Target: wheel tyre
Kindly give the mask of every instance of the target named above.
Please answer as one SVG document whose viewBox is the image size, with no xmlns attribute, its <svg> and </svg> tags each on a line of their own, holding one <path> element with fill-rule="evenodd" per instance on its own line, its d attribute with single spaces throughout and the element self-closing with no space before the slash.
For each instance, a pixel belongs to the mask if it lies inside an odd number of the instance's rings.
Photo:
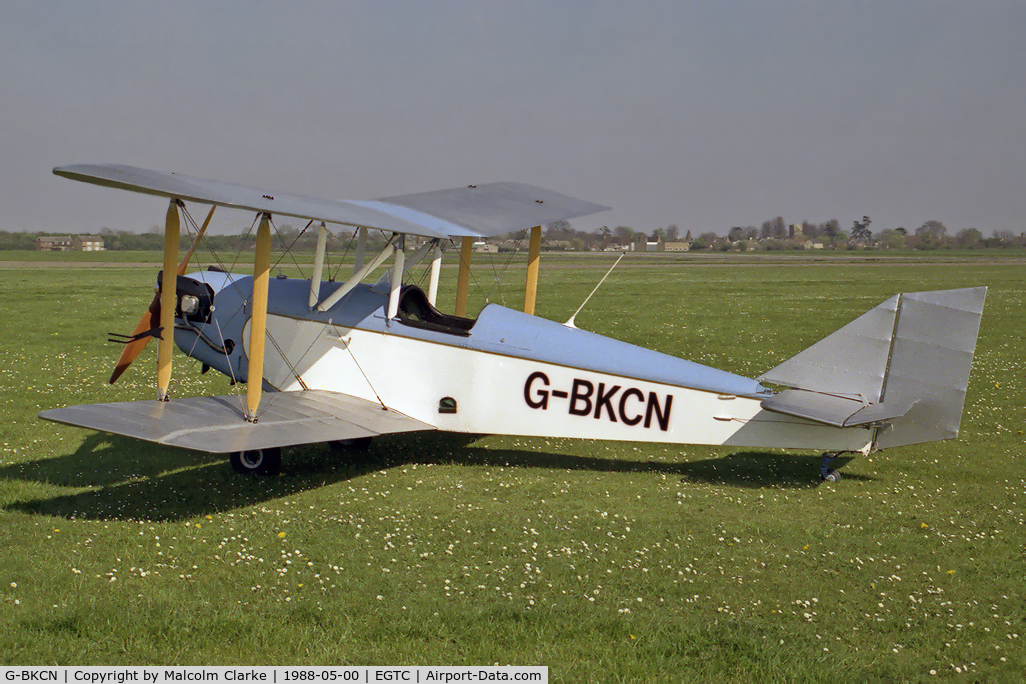
<svg viewBox="0 0 1026 684">
<path fill-rule="evenodd" d="M 229 459 L 234 471 L 243 474 L 276 475 L 281 471 L 281 448 L 266 448 L 264 449 L 252 450 L 241 452 L 231 452 Z"/>
</svg>

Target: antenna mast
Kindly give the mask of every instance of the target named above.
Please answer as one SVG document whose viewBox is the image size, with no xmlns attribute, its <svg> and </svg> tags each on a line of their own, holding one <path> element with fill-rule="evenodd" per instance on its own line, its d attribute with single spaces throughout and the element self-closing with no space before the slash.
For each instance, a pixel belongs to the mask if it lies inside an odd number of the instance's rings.
<svg viewBox="0 0 1026 684">
<path fill-rule="evenodd" d="M 575 317 L 580 312 L 610 274 L 615 268 L 626 254 L 625 250 L 614 263 L 580 306 L 568 320 L 563 324 L 567 327 L 576 328 L 575 321 Z"/>
</svg>

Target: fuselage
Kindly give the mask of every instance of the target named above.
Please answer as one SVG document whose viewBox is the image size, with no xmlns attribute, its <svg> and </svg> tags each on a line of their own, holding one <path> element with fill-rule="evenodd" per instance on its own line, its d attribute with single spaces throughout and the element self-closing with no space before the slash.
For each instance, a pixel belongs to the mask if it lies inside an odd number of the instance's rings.
<svg viewBox="0 0 1026 684">
<path fill-rule="evenodd" d="M 774 393 L 754 380 L 495 305 L 487 305 L 475 321 L 424 315 L 424 303 L 416 290 L 403 297 L 399 317 L 387 319 L 388 291 L 361 284 L 324 313 L 308 306 L 309 280 L 270 279 L 263 388 L 271 391 L 330 390 L 374 401 L 443 430 L 468 433 L 550 436 L 635 441 L 840 450 L 863 450 L 873 438 L 870 429 L 840 429 L 764 410 L 759 403 Z M 187 276 L 211 286 L 214 306 L 205 320 L 177 320 L 175 342 L 185 353 L 238 381 L 246 381 L 252 278 L 208 270 Z M 336 282 L 320 283 L 321 299 L 340 286 Z"/>
</svg>

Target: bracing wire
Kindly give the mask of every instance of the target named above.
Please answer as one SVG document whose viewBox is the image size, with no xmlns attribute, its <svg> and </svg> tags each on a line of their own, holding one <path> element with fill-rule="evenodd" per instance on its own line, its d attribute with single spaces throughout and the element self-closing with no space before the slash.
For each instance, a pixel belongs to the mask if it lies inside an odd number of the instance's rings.
<svg viewBox="0 0 1026 684">
<path fill-rule="evenodd" d="M 300 277 L 304 279 L 307 278 L 302 269 L 291 250 L 313 223 L 312 218 L 288 246 L 284 245 L 284 238 L 278 230 L 272 220 L 271 224 L 274 228 L 275 232 L 281 240 L 285 251 L 271 267 L 272 270 L 277 268 L 286 255 L 290 257 L 299 272 Z"/>
<path fill-rule="evenodd" d="M 348 242 L 347 242 L 345 251 L 339 261 L 334 273 L 330 273 L 329 282 L 335 282 L 340 271 L 352 247 L 353 243 L 357 238 L 359 228 L 356 228 L 353 232 Z"/>
<path fill-rule="evenodd" d="M 493 290 L 499 286 L 499 292 L 500 302 L 505 306 L 504 296 L 500 286 L 500 279 L 509 268 L 515 256 L 519 251 L 525 236 L 521 236 L 517 240 L 513 250 L 509 254 L 504 263 L 501 270 L 496 274 L 494 262 L 492 262 L 493 276 L 494 280 L 488 291 L 484 293 L 486 302 L 489 301 Z M 474 277 L 475 286 L 481 287 L 478 280 Z"/>
</svg>

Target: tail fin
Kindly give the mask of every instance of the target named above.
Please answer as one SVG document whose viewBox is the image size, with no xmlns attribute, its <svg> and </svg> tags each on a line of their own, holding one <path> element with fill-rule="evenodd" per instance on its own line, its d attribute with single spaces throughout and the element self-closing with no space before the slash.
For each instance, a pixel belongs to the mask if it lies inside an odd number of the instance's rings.
<svg viewBox="0 0 1026 684">
<path fill-rule="evenodd" d="M 986 287 L 899 294 L 758 378 L 791 388 L 763 402 L 764 408 L 840 427 L 879 425 L 874 445 L 876 449 L 947 439 L 957 436 L 986 293 Z"/>
</svg>

